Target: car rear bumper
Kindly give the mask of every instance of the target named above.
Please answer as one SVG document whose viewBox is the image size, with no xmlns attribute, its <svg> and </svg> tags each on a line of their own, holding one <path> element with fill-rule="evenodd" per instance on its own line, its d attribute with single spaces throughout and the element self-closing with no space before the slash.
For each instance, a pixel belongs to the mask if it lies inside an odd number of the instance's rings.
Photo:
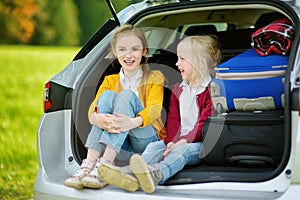
<svg viewBox="0 0 300 200">
<path fill-rule="evenodd" d="M 34 199 L 60 200 L 73 199 L 94 199 L 109 200 L 113 199 L 132 200 L 150 200 L 154 199 L 163 200 L 170 200 L 168 199 L 176 200 L 211 199 L 221 200 L 230 199 L 248 199 L 251 197 L 255 197 L 255 199 L 295 199 L 299 195 L 300 185 L 291 184 L 289 188 L 284 193 L 276 191 L 271 192 L 261 191 L 232 190 L 224 185 L 231 185 L 227 183 L 223 183 L 223 189 L 214 189 L 213 185 L 204 183 L 200 184 L 171 186 L 158 186 L 157 191 L 153 194 L 149 195 L 140 190 L 133 193 L 129 192 L 110 186 L 98 190 L 90 189 L 84 189 L 80 190 L 64 186 L 63 182 L 69 175 L 66 173 L 65 175 L 61 174 L 61 178 L 49 178 L 43 169 L 41 168 L 37 172 L 34 188 Z M 220 183 L 214 186 L 220 185 Z"/>
</svg>

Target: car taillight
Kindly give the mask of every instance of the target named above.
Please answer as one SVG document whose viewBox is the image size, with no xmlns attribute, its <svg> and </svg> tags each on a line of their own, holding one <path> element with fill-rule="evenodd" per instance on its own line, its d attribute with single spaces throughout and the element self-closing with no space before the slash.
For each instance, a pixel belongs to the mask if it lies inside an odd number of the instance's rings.
<svg viewBox="0 0 300 200">
<path fill-rule="evenodd" d="M 50 100 L 50 90 L 51 86 L 50 82 L 48 82 L 45 84 L 44 97 L 44 112 L 45 112 L 49 111 L 52 107 L 52 104 Z"/>
</svg>

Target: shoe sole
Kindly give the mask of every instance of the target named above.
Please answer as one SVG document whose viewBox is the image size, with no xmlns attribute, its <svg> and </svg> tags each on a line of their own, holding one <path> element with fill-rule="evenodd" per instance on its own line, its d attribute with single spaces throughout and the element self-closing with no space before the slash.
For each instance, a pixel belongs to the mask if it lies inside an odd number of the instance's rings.
<svg viewBox="0 0 300 200">
<path fill-rule="evenodd" d="M 108 184 L 104 182 L 102 183 L 96 183 L 83 179 L 82 178 L 82 182 L 81 180 L 83 187 L 87 188 L 96 189 L 100 189 L 107 185 Z"/>
<path fill-rule="evenodd" d="M 107 165 L 105 162 L 98 167 L 98 172 L 100 177 L 106 182 L 110 185 L 123 189 L 128 191 L 133 192 L 137 191 L 139 186 L 138 181 L 129 175 L 121 171 L 117 168 L 113 167 L 115 166 Z"/>
<path fill-rule="evenodd" d="M 134 174 L 137 178 L 141 187 L 141 189 L 145 192 L 149 194 L 153 193 L 155 190 L 155 185 L 149 171 L 147 164 L 146 164 L 141 156 L 137 154 L 135 154 L 131 157 L 130 162 L 130 167 Z"/>
<path fill-rule="evenodd" d="M 69 182 L 64 182 L 64 184 L 65 186 L 77 189 L 83 189 L 83 185 L 82 184 L 78 184 Z"/>
</svg>

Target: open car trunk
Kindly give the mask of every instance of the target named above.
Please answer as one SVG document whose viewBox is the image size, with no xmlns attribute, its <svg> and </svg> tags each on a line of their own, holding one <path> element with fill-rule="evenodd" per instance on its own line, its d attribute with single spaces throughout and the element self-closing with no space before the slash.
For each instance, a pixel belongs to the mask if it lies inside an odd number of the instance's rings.
<svg viewBox="0 0 300 200">
<path fill-rule="evenodd" d="M 212 182 L 256 182 L 268 180 L 280 173 L 287 162 L 290 145 L 290 129 L 290 112 L 288 102 L 284 100 L 288 94 L 288 83 L 282 82 L 283 94 L 282 105 L 268 109 L 260 109 L 240 110 L 228 108 L 216 109 L 216 113 L 208 119 L 204 126 L 204 134 L 203 150 L 200 155 L 203 161 L 200 165 L 193 166 L 187 166 L 164 184 L 167 185 Z M 259 4 L 260 6 L 245 3 L 232 3 L 233 7 L 223 6 L 220 2 L 214 9 L 206 10 L 205 6 L 197 7 L 200 3 L 183 4 L 179 6 L 170 6 L 169 11 L 163 10 L 159 13 L 157 7 L 155 12 L 151 9 L 139 14 L 129 22 L 144 27 L 150 38 L 150 46 L 152 34 L 154 29 L 167 28 L 173 32 L 172 36 L 160 32 L 158 44 L 152 44 L 151 49 L 151 54 L 148 61 L 152 69 L 160 69 L 167 78 L 167 84 L 165 89 L 164 110 L 162 114 L 164 120 L 167 116 L 170 96 L 173 85 L 177 82 L 181 82 L 181 77 L 175 65 L 177 60 L 176 51 L 176 46 L 184 34 L 214 34 L 220 39 L 223 55 L 223 63 L 228 61 L 243 53 L 251 48 L 251 34 L 260 28 L 283 16 L 288 14 L 288 10 L 278 5 L 269 5 Z M 102 82 L 105 75 L 119 72 L 120 66 L 107 56 L 109 52 L 109 46 L 106 52 L 100 53 L 98 59 L 93 63 L 93 67 L 79 80 L 76 88 L 73 92 L 73 116 L 72 135 L 73 149 L 76 161 L 80 163 L 85 158 L 87 151 L 84 145 L 91 126 L 87 119 L 87 110 L 96 93 L 97 89 Z M 252 81 L 252 88 L 261 86 L 257 83 L 262 80 L 255 77 Z M 196 29 L 189 33 L 185 32 L 190 27 Z M 184 10 L 193 9 L 187 15 Z M 239 92 L 231 88 L 232 93 Z M 244 19 L 239 15 L 245 14 Z M 234 21 L 240 22 L 235 26 Z M 289 73 L 288 66 L 285 74 Z M 203 5 L 211 5 L 209 2 Z M 144 20 L 145 14 L 149 14 Z M 273 90 L 279 90 L 275 86 Z M 242 88 L 246 91 L 250 88 Z M 210 29 L 211 25 L 216 28 Z M 248 101 L 253 101 L 254 97 Z"/>
</svg>

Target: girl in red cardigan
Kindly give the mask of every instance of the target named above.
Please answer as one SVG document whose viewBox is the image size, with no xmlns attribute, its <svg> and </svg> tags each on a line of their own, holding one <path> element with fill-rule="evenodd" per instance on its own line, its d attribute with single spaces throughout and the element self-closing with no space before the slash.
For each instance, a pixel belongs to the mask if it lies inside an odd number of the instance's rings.
<svg viewBox="0 0 300 200">
<path fill-rule="evenodd" d="M 167 121 L 167 138 L 149 144 L 141 156 L 137 154 L 133 155 L 130 160 L 130 168 L 132 172 L 108 164 L 101 165 L 98 170 L 101 177 L 111 185 L 119 187 L 129 191 L 136 191 L 139 186 L 147 193 L 154 193 L 156 184 L 162 184 L 179 171 L 186 165 L 192 165 L 200 163 L 200 153 L 202 146 L 202 127 L 205 121 L 213 112 L 213 106 L 210 93 L 210 84 L 214 74 L 214 68 L 221 62 L 221 52 L 218 44 L 213 36 L 203 35 L 201 36 L 193 36 L 187 37 L 180 42 L 177 48 L 178 61 L 176 64 L 181 74 L 183 81 L 174 86 L 170 102 L 170 109 Z"/>
</svg>

